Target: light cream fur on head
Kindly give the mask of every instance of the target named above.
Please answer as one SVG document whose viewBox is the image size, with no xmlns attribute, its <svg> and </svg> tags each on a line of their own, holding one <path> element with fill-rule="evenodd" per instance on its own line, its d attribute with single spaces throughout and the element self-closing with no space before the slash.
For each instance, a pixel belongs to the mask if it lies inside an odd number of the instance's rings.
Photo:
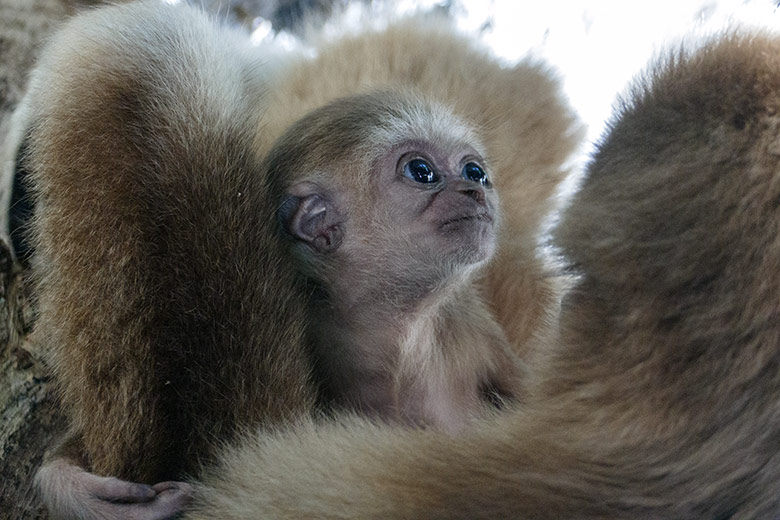
<svg viewBox="0 0 780 520">
<path fill-rule="evenodd" d="M 258 150 L 265 151 L 290 124 L 313 109 L 337 98 L 378 88 L 411 88 L 427 97 L 448 105 L 454 113 L 476 128 L 490 158 L 496 187 L 501 195 L 502 216 L 507 225 L 500 239 L 497 257 L 484 281 L 491 307 L 513 344 L 522 351 L 554 304 L 557 287 L 546 275 L 537 254 L 537 234 L 539 222 L 553 207 L 551 196 L 568 171 L 563 166 L 583 137 L 582 129 L 563 100 L 557 80 L 546 65 L 527 60 L 510 67 L 499 65 L 486 50 L 455 30 L 446 20 L 431 15 L 398 19 L 381 29 L 352 32 L 341 38 L 312 39 L 316 44 L 316 55 L 291 59 L 269 83 L 267 115 L 258 137 Z M 523 305 L 503 305 L 522 300 Z"/>
</svg>

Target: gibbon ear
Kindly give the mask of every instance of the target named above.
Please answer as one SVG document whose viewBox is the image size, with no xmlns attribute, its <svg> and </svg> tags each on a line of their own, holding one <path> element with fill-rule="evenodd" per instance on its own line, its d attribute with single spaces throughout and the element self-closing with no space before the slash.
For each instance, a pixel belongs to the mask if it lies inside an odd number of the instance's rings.
<svg viewBox="0 0 780 520">
<path fill-rule="evenodd" d="M 340 212 L 330 196 L 322 190 L 315 190 L 308 184 L 299 185 L 292 188 L 286 197 L 279 211 L 279 219 L 284 229 L 296 239 L 304 242 L 315 251 L 322 254 L 333 252 L 339 247 L 343 239 L 343 219 Z"/>
</svg>

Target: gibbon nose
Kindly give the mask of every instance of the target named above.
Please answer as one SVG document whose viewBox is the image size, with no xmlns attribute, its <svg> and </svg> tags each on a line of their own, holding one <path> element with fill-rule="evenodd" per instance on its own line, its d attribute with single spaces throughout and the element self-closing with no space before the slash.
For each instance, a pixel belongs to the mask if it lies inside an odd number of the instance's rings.
<svg viewBox="0 0 780 520">
<path fill-rule="evenodd" d="M 486 206 L 486 199 L 484 189 L 479 183 L 473 181 L 463 180 L 459 180 L 454 183 L 453 188 L 458 192 L 472 199 L 481 205 Z"/>
</svg>

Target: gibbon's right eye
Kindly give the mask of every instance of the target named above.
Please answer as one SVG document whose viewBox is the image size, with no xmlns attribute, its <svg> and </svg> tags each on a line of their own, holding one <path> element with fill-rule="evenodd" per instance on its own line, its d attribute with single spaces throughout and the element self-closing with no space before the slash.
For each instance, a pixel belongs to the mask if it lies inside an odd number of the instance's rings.
<svg viewBox="0 0 780 520">
<path fill-rule="evenodd" d="M 426 161 L 422 159 L 413 159 L 404 165 L 403 174 L 404 176 L 418 183 L 429 184 L 438 182 L 439 177 L 435 172 L 432 166 Z"/>
</svg>

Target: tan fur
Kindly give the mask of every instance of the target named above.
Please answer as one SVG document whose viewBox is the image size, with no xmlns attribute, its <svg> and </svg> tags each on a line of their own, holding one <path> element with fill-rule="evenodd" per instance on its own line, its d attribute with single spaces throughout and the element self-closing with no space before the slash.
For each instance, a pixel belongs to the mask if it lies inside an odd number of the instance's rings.
<svg viewBox="0 0 780 520">
<path fill-rule="evenodd" d="M 26 90 L 29 73 L 46 40 L 64 20 L 78 10 L 101 3 L 101 0 L 0 0 L 0 207 L 8 209 L 11 199 L 13 178 L 17 165 L 17 156 L 26 131 L 27 119 L 26 112 L 20 104 Z M 1 211 L 0 216 L 0 237 L 6 244 L 11 244 L 9 233 L 9 211 Z M 121 0 L 113 0 L 114 4 Z"/>
<path fill-rule="evenodd" d="M 779 314 L 776 285 L 780 253 L 777 230 L 780 42 L 768 37 L 726 36 L 693 55 L 682 53 L 655 67 L 621 110 L 591 166 L 588 179 L 554 235 L 579 280 L 564 300 L 558 328 L 532 350 L 529 398 L 522 408 L 485 422 L 457 436 L 372 425 L 353 419 L 252 436 L 224 455 L 222 467 L 206 480 L 194 518 L 774 518 L 780 514 L 780 464 L 776 441 L 780 437 Z M 117 73 L 124 57 L 137 67 L 126 45 L 101 54 L 114 37 L 78 39 L 81 51 L 45 61 L 37 95 L 47 102 L 37 115 L 31 159 L 41 175 L 41 266 L 52 266 L 43 279 L 42 304 L 51 321 L 40 337 L 79 346 L 73 359 L 91 360 L 102 351 L 109 369 L 150 367 L 129 362 L 151 354 L 150 344 L 215 339 L 196 375 L 218 391 L 225 379 L 209 379 L 210 369 L 233 357 L 242 338 L 233 337 L 253 315 L 245 309 L 268 309 L 267 319 L 250 324 L 246 339 L 281 328 L 269 346 L 291 348 L 276 360 L 294 365 L 263 378 L 255 373 L 275 363 L 260 358 L 247 376 L 278 384 L 265 397 L 284 400 L 285 413 L 306 415 L 310 400 L 291 400 L 288 384 L 303 372 L 294 293 L 247 291 L 269 280 L 293 280 L 284 263 L 271 274 L 238 269 L 219 252 L 235 250 L 245 260 L 267 250 L 269 257 L 282 258 L 267 237 L 269 216 L 255 214 L 265 204 L 263 176 L 238 175 L 258 164 L 247 137 L 255 127 L 253 106 L 220 90 L 242 77 L 241 59 L 193 79 L 188 67 L 164 75 L 168 87 L 157 85 L 141 98 L 110 97 L 137 76 Z M 74 407 L 109 406 L 126 415 L 137 411 L 138 396 L 153 411 L 166 392 L 144 382 L 150 371 L 140 370 L 103 403 L 94 386 L 85 398 L 66 391 Z M 165 309 L 186 309 L 203 294 L 172 294 L 168 288 L 207 290 L 204 312 L 225 317 L 231 334 L 221 335 L 191 314 L 165 313 Z M 236 202 L 228 196 L 247 186 L 224 187 L 237 179 L 258 187 L 248 208 L 210 224 L 194 217 Z M 186 410 L 175 419 L 222 422 L 211 413 L 241 414 L 233 407 L 243 394 L 235 393 L 217 402 L 231 410 Z M 177 181 L 175 197 L 162 184 L 170 171 L 197 175 L 204 192 Z M 241 413 L 260 407 L 248 421 L 274 423 L 277 416 L 255 402 L 242 403 Z M 100 67 L 58 68 L 85 57 L 111 56 Z M 108 138 L 86 140 L 78 122 L 98 125 Z M 244 299 L 238 309 L 219 296 L 234 290 Z M 79 81 L 88 97 L 99 84 L 99 99 L 72 96 Z M 93 432 L 128 436 L 107 427 L 106 414 Z M 101 193 L 93 181 L 100 172 L 112 188 Z M 46 91 L 44 78 L 56 77 L 63 90 Z M 195 53 L 197 67 L 212 66 L 208 53 Z M 149 111 L 149 98 L 157 109 L 167 102 L 186 109 Z M 113 382 L 77 374 L 72 383 Z M 185 39 L 187 49 L 221 39 Z M 301 86 L 317 90 L 315 76 L 302 75 Z M 171 48 L 161 45 L 158 63 L 168 64 Z M 349 61 L 375 37 L 367 38 L 341 61 Z M 525 208 L 534 216 L 544 204 L 533 198 Z M 142 448 L 119 455 L 149 454 L 155 464 L 155 450 Z M 154 33 L 147 18 L 134 35 Z M 211 184 L 210 171 L 234 172 Z M 264 119 L 265 138 L 275 136 L 272 122 Z M 503 154 L 520 134 L 508 132 Z M 234 363 L 225 373 L 241 375 L 242 363 Z M 472 100 L 498 103 L 500 93 Z M 536 223 L 521 209 L 518 222 Z M 82 52 L 97 40 L 103 50 Z M 254 378 L 241 390 L 258 391 Z M 159 237 L 161 241 L 132 241 L 141 236 Z M 100 31 L 86 21 L 80 32 Z M 213 248 L 206 264 L 201 246 Z M 164 34 L 179 35 L 171 23 Z M 286 105 L 291 113 L 304 100 Z M 511 300 L 512 313 L 524 307 Z M 124 390 L 136 395 L 121 402 Z M 214 125 L 183 125 L 200 120 Z M 177 422 L 176 434 L 189 424 Z"/>
<path fill-rule="evenodd" d="M 565 296 L 558 330 L 534 350 L 533 385 L 527 406 L 455 438 L 435 432 L 407 431 L 352 422 L 299 428 L 283 435 L 258 435 L 225 455 L 222 469 L 206 482 L 199 509 L 187 518 L 450 518 L 777 518 L 780 513 L 780 371 L 780 307 L 778 303 L 780 166 L 780 40 L 771 37 L 728 35 L 712 41 L 697 52 L 680 51 L 648 71 L 619 112 L 590 166 L 586 181 L 557 228 L 554 239 L 580 280 Z"/>
<path fill-rule="evenodd" d="M 293 64 L 271 87 L 232 34 L 216 29 L 204 17 L 183 6 L 158 6 L 152 3 L 100 10 L 78 17 L 53 41 L 36 74 L 29 101 L 34 132 L 31 161 L 41 204 L 38 221 L 41 321 L 37 330 L 39 340 L 51 343 L 55 350 L 51 357 L 62 382 L 64 402 L 72 409 L 76 430 L 90 437 L 88 449 L 94 469 L 149 480 L 158 471 L 133 469 L 139 458 L 129 453 L 151 453 L 157 444 L 172 442 L 158 431 L 159 418 L 171 412 L 156 411 L 168 400 L 157 393 L 189 395 L 189 384 L 210 395 L 214 391 L 219 416 L 253 408 L 241 403 L 223 407 L 222 383 L 182 382 L 187 391 L 166 386 L 167 379 L 146 369 L 157 356 L 179 358 L 179 348 L 187 353 L 225 349 L 225 360 L 214 365 L 230 365 L 231 349 L 254 341 L 250 322 L 225 331 L 210 316 L 233 323 L 221 292 L 263 286 L 268 281 L 245 283 L 243 277 L 273 279 L 268 273 L 251 273 L 243 262 L 266 265 L 262 258 L 239 257 L 240 265 L 211 264 L 223 249 L 250 248 L 248 238 L 233 231 L 245 225 L 231 210 L 201 224 L 199 215 L 208 208 L 232 207 L 240 191 L 259 208 L 262 194 L 229 188 L 228 183 L 249 182 L 240 175 L 207 175 L 208 172 L 237 171 L 248 176 L 253 168 L 251 147 L 242 145 L 256 133 L 246 132 L 247 125 L 258 125 L 258 148 L 267 149 L 264 143 L 278 135 L 300 112 L 364 87 L 418 85 L 422 92 L 455 105 L 456 111 L 477 122 L 485 134 L 485 144 L 498 164 L 531 165 L 529 168 L 509 172 L 496 181 L 506 185 L 525 181 L 532 196 L 522 210 L 537 220 L 547 207 L 542 201 L 563 174 L 559 167 L 572 142 L 563 140 L 561 147 L 540 146 L 542 136 L 565 133 L 572 125 L 572 115 L 559 102 L 554 84 L 541 68 L 524 64 L 505 70 L 463 40 L 440 28 L 425 40 L 414 40 L 411 19 L 384 33 L 370 34 L 322 50 L 321 59 Z M 299 102 L 300 90 L 290 84 L 309 74 L 312 101 Z M 502 137 L 512 124 L 523 139 L 524 161 L 514 142 Z M 155 467 L 191 467 L 183 455 L 169 456 L 168 463 L 150 462 Z M 241 291 L 234 297 L 252 300 L 263 291 Z M 369 80 L 356 80 L 336 66 L 351 68 Z M 370 54 L 358 60 L 350 52 L 356 45 Z M 250 403 L 255 390 L 225 392 L 231 396 L 246 395 Z M 178 178 L 197 175 L 198 184 L 186 186 Z M 263 241 L 266 224 L 258 225 L 257 240 Z M 255 304 L 243 303 L 248 321 Z M 429 61 L 434 43 L 442 54 Z M 117 382 L 114 390 L 103 388 L 108 379 Z M 113 179 L 110 187 L 102 188 L 99 179 Z M 210 190 L 207 183 L 225 182 L 224 186 Z M 452 85 L 463 84 L 459 100 Z M 253 349 L 244 346 L 244 356 L 253 356 Z M 388 63 L 388 71 L 369 63 Z M 295 296 L 277 295 L 284 303 Z M 205 370 L 199 361 L 190 368 Z"/>
<path fill-rule="evenodd" d="M 325 42 L 316 39 L 318 56 L 290 63 L 269 85 L 268 112 L 258 139 L 258 149 L 264 152 L 284 129 L 308 112 L 336 98 L 381 87 L 410 88 L 448 104 L 456 114 L 480 129 L 496 177 L 495 184 L 501 196 L 504 233 L 499 240 L 499 252 L 486 277 L 485 288 L 492 308 L 513 345 L 522 353 L 554 301 L 555 289 L 548 281 L 536 255 L 536 235 L 541 218 L 551 210 L 550 197 L 567 172 L 562 166 L 583 137 L 572 113 L 562 102 L 559 86 L 543 64 L 524 61 L 512 67 L 503 67 L 467 38 L 459 35 L 447 23 L 434 17 L 397 20 L 381 31 L 369 31 Z"/>
</svg>

